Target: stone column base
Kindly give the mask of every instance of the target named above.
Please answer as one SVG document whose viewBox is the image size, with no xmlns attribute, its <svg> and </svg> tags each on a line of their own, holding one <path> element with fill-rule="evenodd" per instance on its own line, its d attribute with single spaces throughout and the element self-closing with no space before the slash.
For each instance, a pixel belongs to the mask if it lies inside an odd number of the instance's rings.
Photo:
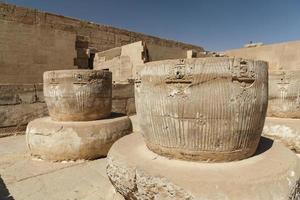
<svg viewBox="0 0 300 200">
<path fill-rule="evenodd" d="M 31 155 L 42 159 L 55 161 L 84 159 L 85 160 L 93 159 L 106 156 L 108 151 L 114 142 L 120 138 L 132 132 L 132 125 L 129 117 L 125 116 L 119 117 L 112 117 L 108 119 L 104 119 L 92 121 L 83 121 L 69 122 L 53 121 L 50 117 L 40 118 L 32 121 L 28 124 L 26 132 L 26 140 L 29 151 Z"/>
<path fill-rule="evenodd" d="M 265 123 L 263 131 L 263 136 L 279 141 L 285 145 L 292 150 L 299 154 L 300 152 L 300 119 L 284 118 L 267 117 Z"/>
<path fill-rule="evenodd" d="M 186 200 L 201 199 L 218 200 L 222 199 L 239 200 L 284 200 L 291 199 L 296 200 L 300 195 L 300 162 L 296 155 L 284 146 L 271 140 L 266 138 L 262 138 L 259 148 L 253 157 L 239 161 L 223 163 L 204 163 L 169 159 L 158 155 L 149 150 L 146 146 L 142 138 L 139 134 L 135 133 L 124 137 L 116 142 L 109 151 L 107 173 L 116 190 L 127 199 L 157 199 L 161 200 L 182 199 Z"/>
</svg>

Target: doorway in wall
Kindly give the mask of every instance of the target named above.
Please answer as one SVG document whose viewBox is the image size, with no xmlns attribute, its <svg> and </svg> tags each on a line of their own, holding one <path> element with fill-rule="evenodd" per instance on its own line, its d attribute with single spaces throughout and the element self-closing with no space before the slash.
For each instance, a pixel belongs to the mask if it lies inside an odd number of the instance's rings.
<svg viewBox="0 0 300 200">
<path fill-rule="evenodd" d="M 95 53 L 90 53 L 88 61 L 88 67 L 89 69 L 93 69 L 93 65 L 95 56 Z"/>
</svg>

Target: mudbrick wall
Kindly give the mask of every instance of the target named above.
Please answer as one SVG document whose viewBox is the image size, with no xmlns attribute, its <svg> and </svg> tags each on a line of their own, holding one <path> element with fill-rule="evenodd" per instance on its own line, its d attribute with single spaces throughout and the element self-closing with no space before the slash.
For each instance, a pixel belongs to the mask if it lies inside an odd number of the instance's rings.
<svg viewBox="0 0 300 200">
<path fill-rule="evenodd" d="M 12 5 L 0 3 L 0 67 L 1 71 L 0 76 L 0 137 L 8 132 L 23 130 L 28 121 L 47 114 L 47 109 L 43 100 L 42 87 L 42 75 L 44 71 L 62 69 L 93 68 L 93 58 L 95 53 L 141 40 L 150 44 L 180 49 L 203 51 L 202 47 L 182 43 L 116 28 L 109 26 L 96 24 L 67 17 Z M 124 106 L 115 109 L 130 113 L 133 97 L 129 91 L 128 94 L 117 95 L 119 90 L 126 90 L 125 85 L 115 85 L 114 101 L 120 101 L 119 105 Z"/>
</svg>

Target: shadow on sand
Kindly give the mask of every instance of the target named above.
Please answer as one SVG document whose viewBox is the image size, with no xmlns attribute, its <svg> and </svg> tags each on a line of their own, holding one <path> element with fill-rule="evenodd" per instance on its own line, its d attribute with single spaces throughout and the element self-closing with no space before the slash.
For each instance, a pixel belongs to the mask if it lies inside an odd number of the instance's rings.
<svg viewBox="0 0 300 200">
<path fill-rule="evenodd" d="M 1 177 L 0 175 L 0 200 L 15 200 L 11 195 L 9 192 L 9 191 L 6 186 L 2 178 Z"/>
</svg>

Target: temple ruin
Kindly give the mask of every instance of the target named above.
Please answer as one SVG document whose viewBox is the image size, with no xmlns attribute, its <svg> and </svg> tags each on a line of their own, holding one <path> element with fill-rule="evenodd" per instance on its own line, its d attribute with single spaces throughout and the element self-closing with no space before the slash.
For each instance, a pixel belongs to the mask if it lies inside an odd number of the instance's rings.
<svg viewBox="0 0 300 200">
<path fill-rule="evenodd" d="M 165 39 L 31 9 L 0 3 L 0 93 L 0 200 L 80 199 L 119 200 L 168 200 L 172 199 L 181 200 L 223 199 L 238 200 L 300 200 L 300 41 L 266 45 L 262 43 L 249 43 L 242 48 L 218 52 L 210 52 L 199 46 Z"/>
</svg>

